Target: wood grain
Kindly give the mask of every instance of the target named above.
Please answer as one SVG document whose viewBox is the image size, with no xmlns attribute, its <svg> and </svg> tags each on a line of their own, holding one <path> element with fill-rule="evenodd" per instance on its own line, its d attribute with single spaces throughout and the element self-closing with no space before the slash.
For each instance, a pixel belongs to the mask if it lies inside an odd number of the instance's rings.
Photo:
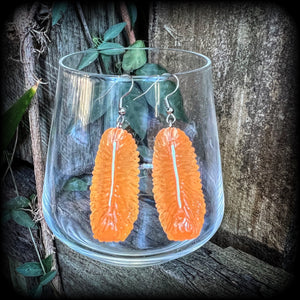
<svg viewBox="0 0 300 300">
<path fill-rule="evenodd" d="M 245 297 L 272 296 L 286 290 L 292 281 L 292 276 L 281 269 L 273 267 L 247 254 L 230 247 L 223 249 L 210 242 L 195 252 L 186 256 L 164 264 L 145 268 L 122 268 L 101 263 L 78 254 L 63 244 L 58 242 L 59 259 L 63 278 L 69 278 L 64 281 L 64 288 L 67 295 L 71 297 L 97 297 L 101 296 L 108 297 L 157 297 L 161 296 L 178 297 Z"/>
<path fill-rule="evenodd" d="M 238 3 L 232 4 L 200 2 L 167 2 L 159 1 L 152 4 L 150 16 L 149 41 L 150 46 L 166 48 L 183 48 L 204 54 L 212 59 L 214 92 L 219 132 L 224 182 L 226 207 L 222 230 L 232 234 L 231 243 L 238 237 L 261 243 L 283 254 L 291 242 L 289 238 L 291 225 L 294 221 L 295 213 L 296 135 L 296 64 L 297 60 L 295 34 L 295 25 L 292 18 L 279 6 L 268 4 L 252 4 Z"/>
</svg>

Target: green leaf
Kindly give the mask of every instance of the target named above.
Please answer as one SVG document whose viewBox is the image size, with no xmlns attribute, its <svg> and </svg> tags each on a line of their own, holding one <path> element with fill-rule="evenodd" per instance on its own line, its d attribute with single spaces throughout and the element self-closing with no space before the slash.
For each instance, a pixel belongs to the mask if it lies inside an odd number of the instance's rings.
<svg viewBox="0 0 300 300">
<path fill-rule="evenodd" d="M 115 108 L 118 107 L 119 103 L 119 98 L 120 98 L 122 94 L 118 94 L 118 99 L 116 96 L 115 98 L 115 93 L 117 93 L 117 91 L 113 90 L 113 93 L 109 93 L 107 96 L 106 103 L 107 101 L 107 108 L 106 112 L 103 117 L 103 123 L 105 130 L 106 128 L 115 127 L 116 125 L 116 121 L 119 115 L 118 114 L 118 109 Z M 126 92 L 125 90 L 124 93 Z"/>
<path fill-rule="evenodd" d="M 32 202 L 36 200 L 37 195 L 33 193 L 34 194 L 31 194 L 29 198 L 30 202 Z"/>
<path fill-rule="evenodd" d="M 17 272 L 16 273 L 16 268 L 21 265 L 16 259 L 9 255 L 7 255 L 8 263 L 8 269 L 7 271 L 10 276 L 11 282 L 14 290 L 21 295 L 26 295 L 30 292 L 29 291 L 26 281 L 28 280 L 24 276 Z"/>
<path fill-rule="evenodd" d="M 175 90 L 176 84 L 172 81 L 168 80 L 166 81 L 159 82 L 159 94 L 160 96 L 158 108 L 159 113 L 164 116 L 167 116 L 164 99 L 170 93 Z M 171 106 L 174 110 L 175 118 L 184 122 L 188 122 L 188 119 L 184 111 L 183 105 L 183 101 L 182 96 L 179 89 L 174 94 L 168 98 Z M 164 68 L 157 64 L 152 64 L 148 63 L 143 66 L 140 69 L 136 70 L 136 75 L 150 76 L 151 75 L 161 75 L 169 72 Z M 155 108 L 156 104 L 157 106 L 155 97 L 149 92 L 145 94 L 148 104 L 154 108 Z M 145 81 L 140 83 L 143 90 L 147 90 L 150 86 L 153 83 Z"/>
<path fill-rule="evenodd" d="M 23 94 L 5 113 L 1 117 L 1 151 L 5 149 L 8 145 L 14 135 L 17 128 L 26 110 L 30 104 L 33 97 L 36 93 L 38 87 L 38 83 L 37 83 Z"/>
<path fill-rule="evenodd" d="M 1 220 L 2 224 L 6 223 L 7 222 L 11 219 L 11 211 L 7 209 L 4 209 L 1 214 Z"/>
<path fill-rule="evenodd" d="M 92 106 L 92 108 L 90 118 L 90 122 L 92 123 L 104 115 L 109 108 L 110 108 L 111 104 L 106 101 L 104 100 L 106 99 L 100 98 L 102 99 L 97 99 L 93 101 Z"/>
<path fill-rule="evenodd" d="M 12 219 L 17 223 L 25 227 L 31 228 L 35 227 L 35 224 L 31 218 L 25 211 L 19 210 L 12 210 L 11 213 Z"/>
<path fill-rule="evenodd" d="M 146 162 L 151 162 L 153 157 L 153 150 L 149 149 L 147 146 L 143 145 L 139 145 L 138 147 L 138 151 L 139 153 Z"/>
<path fill-rule="evenodd" d="M 98 51 L 102 54 L 107 55 L 118 55 L 124 53 L 125 51 L 123 46 L 117 43 L 107 42 L 103 42 L 103 43 L 99 45 L 97 49 L 101 51 Z"/>
<path fill-rule="evenodd" d="M 115 74 L 114 71 L 110 71 L 110 69 L 112 66 L 112 59 L 111 55 L 107 55 L 100 53 L 102 61 L 104 66 L 104 70 L 105 70 L 107 74 Z"/>
<path fill-rule="evenodd" d="M 52 10 L 52 26 L 56 25 L 57 23 L 62 17 L 66 11 L 68 6 L 68 3 L 64 1 L 57 1 L 53 3 Z"/>
<path fill-rule="evenodd" d="M 99 52 L 97 50 L 93 49 L 88 49 L 83 55 L 77 68 L 79 70 L 81 70 L 92 63 L 93 62 L 98 58 Z"/>
<path fill-rule="evenodd" d="M 23 276 L 28 277 L 34 277 L 43 275 L 43 271 L 41 266 L 39 262 L 27 262 L 22 265 L 16 268 L 16 271 L 23 275 Z"/>
<path fill-rule="evenodd" d="M 55 270 L 51 270 L 53 271 L 50 271 L 43 275 L 40 279 L 40 285 L 44 286 L 45 285 L 52 281 L 56 275 L 57 271 Z"/>
<path fill-rule="evenodd" d="M 53 280 L 56 275 L 57 271 L 55 270 L 48 272 L 42 276 L 41 275 L 40 282 L 31 292 L 31 295 L 35 298 L 40 298 L 42 294 L 43 288 L 43 286 L 47 285 L 47 284 Z"/>
<path fill-rule="evenodd" d="M 30 204 L 30 200 L 27 198 L 22 196 L 18 196 L 8 201 L 3 205 L 4 209 L 10 209 L 8 210 L 14 209 L 25 208 L 29 206 Z"/>
<path fill-rule="evenodd" d="M 132 2 L 128 4 L 127 3 L 127 7 L 131 22 L 131 27 L 134 27 L 135 23 L 137 19 L 137 9 L 136 5 Z"/>
<path fill-rule="evenodd" d="M 149 63 L 145 63 L 140 69 L 136 70 L 136 75 L 150 76 L 151 75 L 161 75 L 165 73 L 168 73 L 167 70 L 158 64 Z"/>
<path fill-rule="evenodd" d="M 122 66 L 123 70 L 129 72 L 130 72 L 139 68 L 140 68 L 146 63 L 147 59 L 145 50 L 138 48 L 144 48 L 145 46 L 143 41 L 139 40 L 138 39 L 135 43 L 129 46 L 130 49 L 127 50 L 123 57 Z"/>
<path fill-rule="evenodd" d="M 42 294 L 42 290 L 43 286 L 44 285 L 38 284 L 38 286 L 31 291 L 31 295 L 35 298 L 40 298 Z"/>
<path fill-rule="evenodd" d="M 42 262 L 46 272 L 49 272 L 51 270 L 52 266 L 52 254 L 51 254 L 46 257 L 47 258 L 42 259 Z"/>
<path fill-rule="evenodd" d="M 87 174 L 81 177 L 81 178 L 85 183 L 86 181 L 86 183 L 89 187 L 92 183 L 92 175 L 91 174 Z"/>
<path fill-rule="evenodd" d="M 104 38 L 103 38 L 105 42 L 110 40 L 118 36 L 125 27 L 126 26 L 126 22 L 123 22 L 116 24 L 110 27 L 104 34 Z"/>
<path fill-rule="evenodd" d="M 65 184 L 63 188 L 63 190 L 68 191 L 86 191 L 88 188 L 88 184 L 84 181 L 83 180 L 76 177 L 72 177 L 74 178 L 69 179 Z"/>
<path fill-rule="evenodd" d="M 126 119 L 130 126 L 142 140 L 145 138 L 147 130 L 148 124 L 148 105 L 146 100 L 145 97 L 141 97 L 136 100 L 131 100 L 133 99 L 139 95 L 140 95 L 140 89 L 139 89 L 135 86 L 134 86 L 130 94 L 123 101 L 123 105 L 125 106 L 126 110 Z M 123 89 L 127 91 L 130 89 L 128 88 Z"/>
<path fill-rule="evenodd" d="M 175 94 L 174 94 L 168 98 L 170 105 L 174 110 L 174 114 L 177 120 L 180 120 L 184 122 L 188 122 L 188 119 L 184 111 L 182 97 L 180 91 L 181 90 L 177 90 Z M 176 89 L 176 85 L 174 82 L 170 81 L 166 81 L 161 83 L 161 91 L 160 89 L 161 97 L 161 103 L 164 105 L 160 105 L 160 111 L 164 116 L 168 116 L 167 115 L 164 102 L 164 97 Z M 163 112 L 162 110 L 163 107 Z"/>
</svg>

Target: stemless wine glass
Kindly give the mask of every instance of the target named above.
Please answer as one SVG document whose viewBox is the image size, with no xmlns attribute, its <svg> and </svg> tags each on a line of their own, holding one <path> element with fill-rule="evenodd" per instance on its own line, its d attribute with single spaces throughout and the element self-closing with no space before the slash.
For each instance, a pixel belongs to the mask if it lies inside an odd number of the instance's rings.
<svg viewBox="0 0 300 300">
<path fill-rule="evenodd" d="M 70 54 L 60 59 L 55 105 L 49 141 L 43 195 L 43 211 L 46 222 L 56 237 L 73 249 L 80 253 L 109 264 L 124 266 L 146 266 L 163 263 L 190 253 L 205 244 L 214 234 L 220 225 L 224 211 L 224 197 L 218 136 L 213 94 L 210 60 L 203 55 L 189 51 L 174 49 L 140 48 L 148 62 L 132 72 L 134 86 L 131 92 L 123 101 L 126 111 L 123 127 L 131 133 L 136 141 L 140 155 L 139 214 L 132 231 L 124 242 L 100 242 L 94 239 L 90 224 L 90 188 L 96 154 L 101 136 L 107 128 L 116 127 L 119 98 L 129 90 L 131 79 L 127 76 L 121 76 L 123 57 L 131 48 L 125 48 L 103 53 L 86 51 Z M 179 80 L 179 91 L 168 99 L 173 107 L 176 120 L 174 126 L 182 129 L 191 140 L 196 152 L 202 183 L 206 206 L 204 225 L 199 236 L 195 239 L 182 241 L 169 241 L 161 226 L 152 191 L 152 159 L 155 137 L 159 130 L 167 126 L 164 96 L 173 91 L 176 85 L 171 77 L 163 76 L 163 73 L 176 74 Z"/>
</svg>

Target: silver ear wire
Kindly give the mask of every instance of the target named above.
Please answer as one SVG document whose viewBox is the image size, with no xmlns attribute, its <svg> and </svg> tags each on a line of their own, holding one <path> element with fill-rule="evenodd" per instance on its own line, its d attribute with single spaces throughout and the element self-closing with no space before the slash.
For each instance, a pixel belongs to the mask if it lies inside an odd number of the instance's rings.
<svg viewBox="0 0 300 300">
<path fill-rule="evenodd" d="M 154 83 L 151 84 L 148 89 L 141 94 L 139 95 L 133 99 L 131 100 L 133 101 L 137 100 L 139 98 L 148 93 L 153 86 L 160 80 L 160 75 L 158 75 L 157 78 Z"/>
<path fill-rule="evenodd" d="M 164 76 L 162 75 L 169 76 L 173 76 L 176 80 L 176 86 L 174 90 L 172 92 L 165 96 L 164 101 L 165 99 L 165 103 L 167 115 L 166 121 L 169 125 L 170 128 L 176 120 L 176 118 L 174 114 L 173 115 L 174 110 L 170 105 L 168 98 L 174 94 L 178 90 L 179 86 L 179 81 L 178 77 L 175 74 L 165 73 L 161 75 Z"/>
<path fill-rule="evenodd" d="M 129 95 L 132 90 L 134 85 L 134 81 L 132 76 L 125 74 L 120 76 L 123 77 L 129 77 L 131 80 L 131 84 L 130 88 L 125 94 L 120 97 L 119 104 L 119 112 L 118 110 L 119 115 L 117 119 L 117 127 L 121 128 L 123 123 L 125 119 L 124 116 L 126 112 L 126 110 L 123 106 L 123 99 L 128 95 Z"/>
</svg>

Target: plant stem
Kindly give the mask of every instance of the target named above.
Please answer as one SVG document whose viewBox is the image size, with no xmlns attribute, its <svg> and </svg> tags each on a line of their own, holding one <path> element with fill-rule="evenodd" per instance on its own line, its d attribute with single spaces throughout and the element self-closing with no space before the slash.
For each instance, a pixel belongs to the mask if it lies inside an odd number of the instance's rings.
<svg viewBox="0 0 300 300">
<path fill-rule="evenodd" d="M 86 22 L 80 3 L 76 1 L 76 7 L 79 17 L 80 21 L 82 25 L 85 36 L 88 42 L 90 47 L 94 47 L 94 43 L 89 31 L 89 29 Z M 106 72 L 105 71 L 105 66 L 102 60 L 101 55 L 98 55 L 99 66 L 98 64 L 96 64 L 96 68 L 98 73 L 108 73 Z"/>
<path fill-rule="evenodd" d="M 13 173 L 11 166 L 9 163 L 9 162 L 6 152 L 5 154 L 6 158 L 9 165 L 8 167 L 11 174 L 12 180 L 14 185 L 15 191 L 17 196 L 19 196 L 19 194 L 15 179 Z"/>
<path fill-rule="evenodd" d="M 40 256 L 37 246 L 35 241 L 30 227 L 28 227 L 28 229 L 30 233 L 31 238 L 34 245 L 35 250 L 37 254 L 40 264 L 44 274 L 46 274 L 46 272 Z M 13 172 L 12 167 L 11 169 L 11 164 L 12 158 L 9 162 L 8 159 L 7 154 L 5 154 L 8 162 L 8 168 L 11 174 L 12 179 L 15 189 L 17 196 L 19 196 L 19 193 L 15 178 Z"/>
<path fill-rule="evenodd" d="M 126 32 L 129 40 L 129 43 L 130 45 L 136 42 L 136 40 L 134 32 L 131 25 L 131 21 L 129 13 L 126 5 L 124 1 L 121 1 L 120 4 L 120 8 L 121 14 L 123 21 L 127 23 L 125 27 Z"/>
<path fill-rule="evenodd" d="M 9 171 L 9 169 L 12 163 L 16 149 L 18 138 L 18 130 L 19 126 L 17 126 L 15 136 L 15 140 L 13 149 L 10 161 L 8 161 L 8 166 L 2 178 L 2 183 L 3 183 L 8 171 Z M 7 159 L 7 154 L 6 157 Z"/>
<path fill-rule="evenodd" d="M 30 227 L 28 227 L 32 241 L 34 245 L 35 250 L 37 254 L 40 264 L 44 274 L 46 274 L 46 272 L 40 256 L 38 249 L 33 236 L 32 232 Z"/>
</svg>

